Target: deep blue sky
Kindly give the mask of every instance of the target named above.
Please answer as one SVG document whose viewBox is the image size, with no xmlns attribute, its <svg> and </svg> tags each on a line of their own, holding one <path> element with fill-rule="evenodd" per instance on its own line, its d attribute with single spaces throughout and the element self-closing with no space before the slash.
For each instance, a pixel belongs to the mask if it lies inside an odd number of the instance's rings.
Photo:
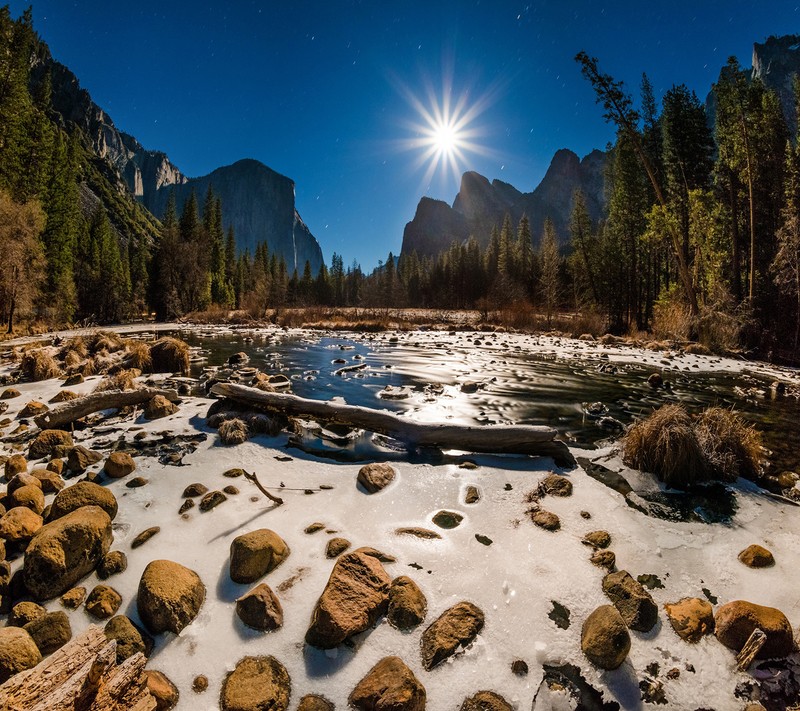
<svg viewBox="0 0 800 711">
<path fill-rule="evenodd" d="M 135 136 L 147 148 L 163 150 L 184 173 L 195 177 L 244 157 L 256 158 L 296 181 L 297 208 L 322 246 L 327 262 L 334 251 L 369 268 L 401 245 L 403 228 L 423 194 L 453 202 L 459 180 L 437 172 L 427 184 L 416 160 L 422 150 L 398 150 L 417 135 L 410 124 L 421 120 L 401 87 L 428 103 L 426 83 L 441 97 L 444 77 L 451 73 L 454 96 L 468 90 L 468 106 L 483 99 L 484 111 L 472 122 L 490 155 L 471 154 L 461 166 L 530 191 L 539 183 L 556 149 L 568 147 L 582 156 L 594 148 L 603 148 L 613 136 L 572 58 L 582 48 L 601 59 L 601 67 L 638 91 L 642 70 L 647 72 L 659 96 L 674 83 L 685 83 L 703 98 L 729 54 L 750 67 L 752 43 L 768 36 L 800 32 L 799 1 L 683 0 L 650 3 L 629 0 L 561 2 L 330 0 L 205 2 L 139 0 L 135 2 L 33 0 L 35 26 L 57 59 L 70 67 L 119 128 Z M 30 3 L 14 1 L 10 7 L 16 16 Z"/>
</svg>

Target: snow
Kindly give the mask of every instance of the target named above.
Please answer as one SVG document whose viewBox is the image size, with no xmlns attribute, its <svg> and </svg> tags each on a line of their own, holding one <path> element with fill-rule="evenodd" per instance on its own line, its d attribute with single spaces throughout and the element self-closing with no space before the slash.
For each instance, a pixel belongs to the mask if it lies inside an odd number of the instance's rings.
<svg viewBox="0 0 800 711">
<path fill-rule="evenodd" d="M 658 661 L 670 709 L 713 707 L 718 711 L 739 710 L 743 704 L 732 691 L 747 676 L 736 672 L 733 654 L 710 636 L 691 646 L 672 631 L 662 606 L 686 596 L 702 597 L 705 587 L 723 603 L 740 598 L 781 609 L 795 626 L 800 622 L 800 602 L 793 579 L 800 565 L 797 537 L 800 508 L 778 503 L 747 482 L 737 485 L 739 508 L 730 524 L 677 523 L 653 519 L 627 506 L 622 496 L 577 469 L 565 473 L 574 484 L 571 498 L 545 497 L 541 505 L 561 518 L 560 532 L 538 530 L 527 517 L 524 497 L 553 467 L 551 460 L 512 456 L 470 455 L 478 469 L 394 461 L 399 476 L 381 493 L 367 495 L 355 485 L 359 464 L 337 463 L 285 448 L 287 436 L 261 437 L 227 448 L 203 422 L 210 400 L 186 397 L 176 415 L 149 423 L 140 417 L 120 423 L 116 432 L 75 432 L 76 444 L 125 436 L 129 442 L 140 429 L 148 433 L 209 434 L 180 466 L 164 466 L 154 457 L 136 456 L 137 474 L 150 480 L 144 488 L 126 489 L 126 479 L 103 481 L 119 501 L 112 548 L 128 554 L 128 570 L 105 581 L 123 594 L 121 611 L 139 624 L 135 596 L 141 572 L 151 560 L 166 557 L 198 572 L 208 591 L 199 616 L 179 635 L 161 634 L 147 666 L 164 672 L 181 690 L 179 709 L 215 709 L 224 675 L 245 655 L 273 655 L 285 665 L 292 680 L 292 709 L 304 693 L 320 693 L 344 710 L 349 692 L 377 661 L 389 654 L 400 656 L 425 686 L 430 711 L 450 711 L 479 689 L 496 690 L 518 710 L 562 708 L 556 694 L 544 694 L 534 707 L 544 664 L 577 664 L 588 682 L 628 709 L 644 708 L 638 685 L 648 664 Z M 311 612 L 335 563 L 325 558 L 325 543 L 334 535 L 346 537 L 355 547 L 372 546 L 398 559 L 385 567 L 391 576 L 409 575 L 429 599 L 427 620 L 411 633 L 401 633 L 384 621 L 355 640 L 355 647 L 324 651 L 303 646 Z M 665 587 L 650 592 L 661 609 L 659 624 L 648 634 L 633 632 L 630 658 L 615 672 L 595 669 L 580 652 L 580 627 L 592 610 L 608 601 L 600 588 L 604 571 L 589 563 L 591 549 L 580 542 L 585 533 L 601 529 L 610 531 L 618 569 L 657 575 Z M 233 584 L 228 575 L 230 541 L 237 535 L 259 528 L 271 528 L 284 538 L 292 552 L 286 561 L 263 579 L 276 593 L 284 609 L 284 627 L 269 634 L 248 629 L 236 618 L 234 600 L 254 586 Z M 428 673 L 422 667 L 419 650 L 421 632 L 444 610 L 463 599 L 477 604 L 487 616 L 484 630 L 467 650 Z M 611 362 L 659 362 L 664 354 L 552 338 L 504 335 L 505 340 L 564 358 L 603 351 Z M 216 490 L 233 483 L 241 492 L 206 514 L 193 507 L 183 519 L 178 514 L 183 488 L 194 481 Z M 745 369 L 796 383 L 797 373 L 733 360 L 680 355 L 680 365 L 738 373 Z M 247 480 L 223 478 L 222 473 L 233 466 L 256 472 L 264 486 L 285 485 L 283 506 L 273 506 Z M 751 571 L 737 560 L 738 552 L 754 542 L 766 546 L 775 554 L 775 568 Z M 22 397 L 9 401 L 10 418 L 30 399 L 50 400 L 59 381 L 18 384 Z M 438 530 L 430 519 L 441 509 L 459 512 L 465 519 L 453 530 Z M 392 533 L 400 526 L 419 526 L 440 531 L 442 540 L 424 540 Z M 624 468 L 610 448 L 604 451 L 574 451 L 614 469 Z M 547 616 L 556 600 L 570 610 L 570 628 L 561 630 Z M 75 634 L 95 622 L 81 609 L 68 613 Z M 153 525 L 162 531 L 138 549 L 129 548 L 134 536 Z M 210 687 L 201 695 L 191 691 L 192 679 L 206 674 Z M 476 505 L 463 503 L 467 486 L 478 486 L 482 497 Z M 525 659 L 531 671 L 525 677 L 512 674 L 511 662 Z M 456 339 L 442 333 L 414 334 L 413 341 Z M 71 390 L 89 392 L 100 379 L 95 376 Z M 324 522 L 326 529 L 310 535 L 303 530 L 314 521 Z M 100 582 L 94 573 L 81 583 L 89 590 Z M 680 669 L 680 678 L 668 681 L 664 676 L 673 667 Z M 323 484 L 335 487 L 308 495 L 302 492 Z M 476 533 L 492 539 L 490 547 L 477 542 Z M 46 604 L 50 610 L 63 609 L 57 599 Z"/>
</svg>

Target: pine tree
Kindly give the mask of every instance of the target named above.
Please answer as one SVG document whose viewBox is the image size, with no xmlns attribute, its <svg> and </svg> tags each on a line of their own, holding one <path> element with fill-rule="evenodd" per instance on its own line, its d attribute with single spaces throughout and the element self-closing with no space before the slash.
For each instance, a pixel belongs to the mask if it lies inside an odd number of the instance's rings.
<svg viewBox="0 0 800 711">
<path fill-rule="evenodd" d="M 541 246 L 541 273 L 539 287 L 546 314 L 548 329 L 552 323 L 552 318 L 559 302 L 559 256 L 556 232 L 553 222 L 548 217 L 544 224 L 544 231 Z"/>
<path fill-rule="evenodd" d="M 572 249 L 578 259 L 580 266 L 575 278 L 577 283 L 587 285 L 592 299 L 595 304 L 600 303 L 595 274 L 598 262 L 597 246 L 583 192 L 579 189 L 576 189 L 573 196 L 573 205 L 569 226 Z"/>
</svg>

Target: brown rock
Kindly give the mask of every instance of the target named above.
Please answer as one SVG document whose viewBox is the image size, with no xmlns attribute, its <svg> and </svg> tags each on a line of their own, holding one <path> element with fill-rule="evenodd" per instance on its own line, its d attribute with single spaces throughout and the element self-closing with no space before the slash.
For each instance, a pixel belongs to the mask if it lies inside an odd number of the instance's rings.
<svg viewBox="0 0 800 711">
<path fill-rule="evenodd" d="M 389 598 L 387 620 L 395 627 L 402 630 L 408 630 L 422 623 L 427 613 L 427 601 L 425 596 L 413 580 L 406 576 L 400 576 L 392 581 L 389 591 Z"/>
<path fill-rule="evenodd" d="M 38 478 L 26 472 L 20 472 L 11 478 L 6 489 L 6 494 L 11 495 L 17 490 L 26 486 L 33 486 L 41 489 L 41 483 Z"/>
<path fill-rule="evenodd" d="M 607 549 L 611 542 L 611 538 L 609 533 L 602 530 L 591 532 L 585 535 L 581 542 L 596 549 Z"/>
<path fill-rule="evenodd" d="M 178 409 L 177 406 L 162 395 L 156 395 L 145 405 L 144 412 L 144 417 L 148 420 L 153 420 L 162 418 L 176 413 Z"/>
<path fill-rule="evenodd" d="M 127 558 L 124 552 L 120 551 L 110 551 L 101 559 L 97 567 L 97 574 L 100 579 L 106 579 L 112 575 L 125 571 L 127 567 Z"/>
<path fill-rule="evenodd" d="M 542 509 L 537 509 L 530 512 L 531 519 L 535 525 L 549 531 L 556 531 L 560 529 L 560 519 L 556 514 Z"/>
<path fill-rule="evenodd" d="M 81 445 L 79 445 L 70 449 L 67 455 L 67 466 L 71 471 L 79 473 L 83 471 L 93 464 L 99 462 L 102 458 L 102 454 L 98 452 L 89 449 Z"/>
<path fill-rule="evenodd" d="M 41 515 L 45 507 L 45 499 L 40 485 L 27 485 L 19 488 L 14 491 L 10 498 L 11 502 L 14 506 L 20 506 L 28 508 L 38 515 Z"/>
<path fill-rule="evenodd" d="M 463 521 L 463 516 L 456 512 L 443 510 L 438 512 L 433 516 L 432 521 L 434 524 L 444 529 L 451 529 L 456 527 Z"/>
<path fill-rule="evenodd" d="M 0 629 L 0 683 L 4 682 L 16 673 L 35 667 L 42 659 L 41 653 L 29 633 L 22 628 L 16 627 L 5 627 Z"/>
<path fill-rule="evenodd" d="M 239 468 L 232 468 L 223 472 L 223 477 L 234 478 L 242 476 L 246 473 L 243 469 Z"/>
<path fill-rule="evenodd" d="M 624 661 L 628 654 L 631 644 L 630 635 L 624 620 L 617 609 L 611 605 L 603 605 L 594 610 L 586 620 L 583 625 L 581 633 L 581 647 L 583 652 L 591 662 L 602 669 L 611 670 L 618 668 Z"/>
<path fill-rule="evenodd" d="M 69 619 L 63 611 L 48 613 L 28 623 L 24 627 L 36 645 L 43 656 L 49 655 L 69 642 L 72 636 L 72 632 Z"/>
<path fill-rule="evenodd" d="M 379 661 L 357 685 L 348 698 L 350 705 L 360 711 L 424 711 L 426 704 L 426 692 L 424 687 L 414 674 L 399 657 L 389 656 Z"/>
<path fill-rule="evenodd" d="M 618 610 L 627 625 L 632 629 L 643 632 L 649 632 L 656 624 L 658 617 L 658 608 L 647 590 L 625 570 L 607 574 L 602 583 L 603 590 Z"/>
<path fill-rule="evenodd" d="M 87 591 L 85 587 L 79 586 L 71 589 L 61 596 L 61 603 L 68 609 L 77 609 L 83 602 L 86 596 Z"/>
<path fill-rule="evenodd" d="M 241 621 L 246 625 L 252 628 L 264 631 L 273 631 L 281 627 L 283 623 L 283 613 L 281 604 L 269 586 L 263 583 L 236 600 L 236 612 Z"/>
<path fill-rule="evenodd" d="M 289 675 L 284 666 L 272 656 L 265 657 L 246 657 L 239 661 L 234 670 L 224 680 L 220 697 L 220 707 L 222 711 L 285 711 L 288 707 L 291 691 L 291 683 Z"/>
<path fill-rule="evenodd" d="M 351 544 L 346 538 L 336 537 L 329 540 L 326 546 L 326 557 L 330 559 L 337 557 L 348 549 Z"/>
<path fill-rule="evenodd" d="M 465 699 L 460 708 L 460 711 L 514 711 L 513 707 L 500 695 L 491 691 L 482 690 L 478 692 L 470 698 Z"/>
<path fill-rule="evenodd" d="M 65 487 L 65 483 L 59 474 L 52 470 L 37 468 L 30 473 L 32 477 L 36 478 L 44 494 L 53 493 L 58 493 Z"/>
<path fill-rule="evenodd" d="M 478 488 L 473 485 L 467 487 L 465 498 L 465 504 L 474 504 L 480 502 L 480 493 Z"/>
<path fill-rule="evenodd" d="M 597 566 L 605 569 L 609 571 L 613 571 L 615 567 L 616 559 L 615 553 L 613 551 L 605 550 L 597 550 L 591 555 L 590 560 L 591 563 Z"/>
<path fill-rule="evenodd" d="M 140 488 L 148 484 L 149 480 L 141 476 L 137 476 L 129 480 L 125 485 L 128 488 Z"/>
<path fill-rule="evenodd" d="M 316 604 L 305 639 L 308 644 L 324 649 L 335 647 L 352 636 L 371 627 L 387 610 L 390 579 L 379 560 L 358 550 L 338 558 L 324 590 Z"/>
<path fill-rule="evenodd" d="M 139 652 L 148 658 L 154 648 L 154 640 L 143 630 L 138 627 L 125 615 L 118 615 L 110 618 L 103 631 L 109 641 L 116 640 L 117 664 Z"/>
<path fill-rule="evenodd" d="M 304 529 L 304 533 L 309 534 L 313 534 L 319 532 L 325 528 L 325 524 L 321 522 L 314 522 L 308 526 Z"/>
<path fill-rule="evenodd" d="M 237 495 L 240 493 L 238 488 L 232 485 L 228 485 L 223 488 L 223 493 L 230 495 Z"/>
<path fill-rule="evenodd" d="M 230 575 L 232 580 L 237 583 L 249 584 L 257 580 L 273 570 L 287 558 L 290 552 L 288 546 L 278 534 L 268 529 L 258 529 L 239 536 L 232 541 L 230 552 Z"/>
<path fill-rule="evenodd" d="M 562 497 L 567 497 L 572 495 L 573 487 L 571 481 L 566 477 L 551 473 L 541 482 L 540 487 L 543 492 L 548 495 Z"/>
<path fill-rule="evenodd" d="M 19 390 L 15 388 L 5 388 L 0 395 L 0 400 L 12 399 L 20 396 L 21 394 Z"/>
<path fill-rule="evenodd" d="M 766 634 L 766 642 L 756 656 L 757 660 L 777 657 L 784 657 L 791 653 L 794 647 L 792 628 L 786 616 L 780 611 L 774 608 L 759 605 L 745 601 L 737 600 L 721 606 L 715 616 L 715 632 L 718 640 L 727 647 L 738 653 L 757 626 Z"/>
<path fill-rule="evenodd" d="M 299 704 L 297 711 L 335 711 L 335 705 L 323 697 L 315 694 L 310 694 L 302 697 Z"/>
<path fill-rule="evenodd" d="M 54 521 L 82 507 L 91 506 L 101 507 L 113 521 L 117 513 L 118 507 L 114 494 L 107 488 L 89 481 L 79 481 L 58 493 L 53 500 L 49 518 L 49 521 Z"/>
<path fill-rule="evenodd" d="M 160 532 L 160 527 L 155 526 L 144 530 L 133 539 L 131 543 L 131 548 L 136 549 L 148 541 L 154 536 Z"/>
<path fill-rule="evenodd" d="M 179 508 L 178 513 L 186 518 L 190 517 L 185 513 L 196 505 L 193 499 L 186 499 Z"/>
<path fill-rule="evenodd" d="M 677 602 L 664 604 L 667 616 L 674 631 L 684 640 L 691 643 L 696 643 L 705 635 L 714 631 L 714 619 L 712 605 L 705 600 L 697 598 L 683 598 Z"/>
<path fill-rule="evenodd" d="M 752 544 L 740 552 L 738 557 L 741 562 L 751 568 L 758 568 L 771 567 L 776 563 L 773 555 L 768 549 L 756 544 Z"/>
<path fill-rule="evenodd" d="M 9 542 L 23 542 L 29 540 L 42 528 L 43 522 L 42 517 L 27 507 L 18 506 L 10 509 L 0 519 L 0 537 Z"/>
<path fill-rule="evenodd" d="M 403 527 L 395 529 L 395 535 L 409 535 L 428 540 L 441 539 L 441 535 L 434 531 L 419 527 Z"/>
<path fill-rule="evenodd" d="M 393 481 L 396 475 L 396 472 L 392 465 L 386 462 L 380 463 L 371 463 L 360 468 L 357 477 L 357 482 L 365 489 L 367 493 L 373 494 L 379 492 Z"/>
<path fill-rule="evenodd" d="M 147 688 L 156 701 L 156 711 L 171 711 L 177 704 L 179 700 L 179 692 L 176 686 L 161 672 L 156 670 L 146 669 L 144 672 L 146 679 Z"/>
<path fill-rule="evenodd" d="M 75 585 L 80 579 L 93 570 L 97 563 L 109 550 L 113 537 L 110 518 L 104 510 L 96 506 L 84 506 L 42 527 L 34 537 L 26 550 L 23 569 L 25 585 L 35 599 L 44 600 L 59 596 Z"/>
<path fill-rule="evenodd" d="M 27 472 L 27 461 L 23 455 L 19 454 L 13 454 L 5 461 L 4 468 L 6 482 L 12 480 L 17 474 Z"/>
<path fill-rule="evenodd" d="M 74 445 L 72 437 L 70 433 L 62 430 L 49 429 L 41 431 L 31 444 L 29 450 L 29 456 L 32 460 L 50 456 L 55 448 L 59 446 L 66 446 L 71 447 Z"/>
<path fill-rule="evenodd" d="M 203 512 L 209 511 L 217 506 L 227 500 L 227 496 L 220 491 L 211 491 L 203 496 L 199 504 L 199 509 Z"/>
<path fill-rule="evenodd" d="M 421 650 L 423 667 L 429 671 L 456 652 L 459 647 L 465 647 L 473 641 L 484 625 L 484 614 L 477 606 L 469 602 L 460 602 L 447 610 L 425 630 L 421 638 Z"/>
<path fill-rule="evenodd" d="M 45 404 L 39 401 L 30 401 L 18 412 L 18 417 L 22 419 L 27 418 L 31 418 L 49 411 L 49 407 Z"/>
<path fill-rule="evenodd" d="M 104 469 L 110 478 L 122 478 L 130 474 L 136 469 L 136 465 L 131 455 L 126 452 L 116 451 L 110 454 L 104 465 Z"/>
<path fill-rule="evenodd" d="M 85 604 L 85 609 L 89 614 L 98 619 L 107 619 L 115 615 L 122 603 L 122 597 L 116 590 L 109 586 L 100 584 L 94 587 L 87 597 Z"/>
<path fill-rule="evenodd" d="M 208 488 L 204 484 L 200 483 L 192 483 L 187 486 L 184 490 L 182 496 L 185 498 L 189 498 L 193 497 L 202 496 L 208 492 Z"/>
<path fill-rule="evenodd" d="M 192 688 L 195 693 L 201 693 L 207 690 L 208 686 L 208 678 L 204 675 L 198 675 L 193 681 Z"/>
<path fill-rule="evenodd" d="M 28 623 L 43 617 L 47 614 L 47 610 L 36 603 L 28 601 L 23 601 L 16 604 L 12 609 L 7 621 L 8 626 L 24 627 Z"/>
<path fill-rule="evenodd" d="M 178 563 L 166 560 L 155 560 L 147 565 L 140 580 L 137 597 L 137 608 L 140 618 L 150 632 L 156 634 L 167 631 L 177 634 L 195 619 L 205 598 L 206 590 L 198 574 Z"/>
<path fill-rule="evenodd" d="M 55 473 L 60 476 L 62 475 L 66 466 L 64 460 L 59 458 L 56 458 L 49 461 L 46 467 L 47 470 Z"/>
</svg>

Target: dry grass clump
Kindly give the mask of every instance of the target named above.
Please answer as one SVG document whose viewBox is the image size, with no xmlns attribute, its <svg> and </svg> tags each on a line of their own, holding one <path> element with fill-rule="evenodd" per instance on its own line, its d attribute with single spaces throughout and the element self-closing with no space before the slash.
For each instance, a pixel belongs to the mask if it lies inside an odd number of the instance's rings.
<svg viewBox="0 0 800 711">
<path fill-rule="evenodd" d="M 90 351 L 95 354 L 104 351 L 111 353 L 124 349 L 124 344 L 123 340 L 118 334 L 107 331 L 97 331 L 88 337 L 87 344 Z"/>
<path fill-rule="evenodd" d="M 64 365 L 67 370 L 74 370 L 83 362 L 84 358 L 76 351 L 72 350 L 68 350 L 64 355 Z"/>
<path fill-rule="evenodd" d="M 127 370 L 122 369 L 105 378 L 95 387 L 94 392 L 103 392 L 113 390 L 118 390 L 122 391 L 129 390 L 134 390 L 139 387 L 134 378 L 141 376 L 141 371 L 135 369 Z"/>
<path fill-rule="evenodd" d="M 151 350 L 149 346 L 141 340 L 133 339 L 125 339 L 124 343 L 126 351 L 124 361 L 126 368 L 134 368 L 143 372 L 150 370 L 152 365 Z"/>
<path fill-rule="evenodd" d="M 40 381 L 59 376 L 61 373 L 61 368 L 59 364 L 48 349 L 44 348 L 28 350 L 22 357 L 20 366 L 22 371 L 27 378 L 32 381 Z"/>
<path fill-rule="evenodd" d="M 628 431 L 623 441 L 623 461 L 627 466 L 652 473 L 661 481 L 674 488 L 685 488 L 708 479 L 704 454 L 694 430 L 690 416 L 682 406 L 670 404 L 658 409 L 645 419 L 634 424 Z"/>
<path fill-rule="evenodd" d="M 233 445 L 240 444 L 246 441 L 249 434 L 249 430 L 247 424 L 241 419 L 235 418 L 222 422 L 219 426 L 218 433 L 223 444 L 228 445 Z"/>
<path fill-rule="evenodd" d="M 70 352 L 74 352 L 82 359 L 88 355 L 89 349 L 86 341 L 83 336 L 78 335 L 71 338 L 64 346 L 61 350 L 65 357 Z"/>
<path fill-rule="evenodd" d="M 159 373 L 167 372 L 172 373 L 179 372 L 186 375 L 189 371 L 190 357 L 190 349 L 186 343 L 178 339 L 170 337 L 163 337 L 150 347 L 150 353 L 152 372 Z"/>
<path fill-rule="evenodd" d="M 748 425 L 734 412 L 718 407 L 708 408 L 693 420 L 681 405 L 670 404 L 662 407 L 630 428 L 623 441 L 623 460 L 626 465 L 655 474 L 659 480 L 674 488 L 685 488 L 708 479 L 733 481 L 740 476 L 750 479 L 757 478 L 761 472 L 762 458 L 761 436 L 754 428 Z"/>
<path fill-rule="evenodd" d="M 687 354 L 706 355 L 711 355 L 711 350 L 706 346 L 700 343 L 695 343 L 693 342 L 688 344 L 683 348 L 683 352 Z"/>
<path fill-rule="evenodd" d="M 756 479 L 761 472 L 762 458 L 762 441 L 760 433 L 746 423 L 735 412 L 719 407 L 710 407 L 700 414 L 695 423 L 695 433 L 706 458 L 707 467 L 712 477 L 726 481 L 734 481 L 739 476 L 749 479 Z"/>
</svg>

